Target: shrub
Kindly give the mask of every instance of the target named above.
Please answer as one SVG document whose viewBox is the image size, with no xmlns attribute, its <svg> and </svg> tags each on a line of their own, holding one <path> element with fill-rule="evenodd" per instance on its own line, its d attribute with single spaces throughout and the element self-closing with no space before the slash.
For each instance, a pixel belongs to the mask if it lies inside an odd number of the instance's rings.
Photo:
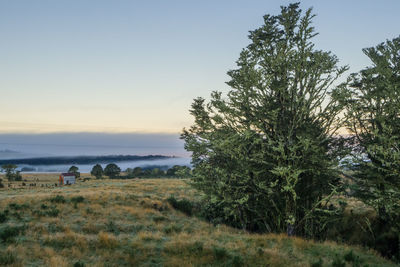
<svg viewBox="0 0 400 267">
<path fill-rule="evenodd" d="M 22 226 L 12 226 L 8 225 L 6 226 L 1 228 L 0 231 L 0 240 L 4 242 L 10 242 L 24 230 L 24 227 Z"/>
<path fill-rule="evenodd" d="M 167 234 L 176 233 L 180 233 L 182 231 L 183 225 L 179 224 L 171 224 L 173 225 L 169 225 L 165 227 L 164 226 L 163 232 Z"/>
<path fill-rule="evenodd" d="M 60 212 L 61 211 L 56 208 L 54 206 L 53 208 L 45 212 L 45 216 L 46 215 L 50 217 L 57 217 L 59 214 Z"/>
<path fill-rule="evenodd" d="M 44 210 L 35 210 L 34 209 L 33 213 L 38 216 L 57 217 L 61 211 L 56 208 L 57 207 L 52 207 L 49 209 L 47 209 L 47 206 L 43 206 L 45 207 Z M 41 208 L 43 209 L 43 207 Z"/>
<path fill-rule="evenodd" d="M 10 265 L 16 263 L 17 259 L 16 255 L 13 252 L 9 251 L 0 251 L 0 265 L 4 266 L 5 265 Z"/>
<path fill-rule="evenodd" d="M 61 195 L 57 195 L 49 199 L 52 203 L 66 203 L 66 198 L 65 200 L 64 196 Z"/>
<path fill-rule="evenodd" d="M 75 196 L 77 197 L 72 197 L 71 200 L 72 203 L 80 203 L 84 202 L 85 198 L 84 200 L 84 197 L 80 196 Z"/>
<path fill-rule="evenodd" d="M 228 262 L 227 266 L 239 267 L 244 266 L 244 260 L 242 256 L 240 255 L 234 255 L 232 259 Z"/>
<path fill-rule="evenodd" d="M 83 267 L 86 265 L 82 262 L 80 261 L 76 261 L 78 262 L 75 262 L 73 266 L 76 267 Z"/>
<path fill-rule="evenodd" d="M 345 267 L 346 265 L 345 261 L 341 259 L 342 258 L 338 255 L 337 254 L 333 260 L 332 265 L 332 267 Z"/>
<path fill-rule="evenodd" d="M 213 247 L 213 254 L 216 260 L 221 260 L 225 259 L 228 255 L 228 251 L 224 248 L 217 247 Z"/>
<path fill-rule="evenodd" d="M 22 204 L 14 203 L 9 203 L 8 208 L 14 210 L 20 210 L 29 208 L 29 205 L 25 203 L 21 205 Z"/>
<path fill-rule="evenodd" d="M 6 212 L 0 212 L 0 223 L 2 223 L 6 221 L 7 221 L 8 218 Z"/>
<path fill-rule="evenodd" d="M 195 242 L 188 247 L 190 248 L 188 248 L 190 252 L 195 253 L 199 253 L 203 251 L 203 243 L 199 241 L 197 241 Z"/>
<path fill-rule="evenodd" d="M 192 216 L 193 210 L 193 205 L 189 200 L 185 199 L 180 200 L 174 199 L 176 198 L 172 196 L 167 199 L 167 200 L 172 206 L 173 208 L 182 212 L 189 216 Z"/>
<path fill-rule="evenodd" d="M 119 235 L 120 231 L 116 224 L 111 220 L 110 219 L 106 225 L 105 224 L 107 232 L 113 233 L 117 235 Z"/>
<path fill-rule="evenodd" d="M 319 260 L 317 262 L 311 263 L 311 267 L 322 267 L 323 265 L 323 261 L 320 257 Z"/>
</svg>

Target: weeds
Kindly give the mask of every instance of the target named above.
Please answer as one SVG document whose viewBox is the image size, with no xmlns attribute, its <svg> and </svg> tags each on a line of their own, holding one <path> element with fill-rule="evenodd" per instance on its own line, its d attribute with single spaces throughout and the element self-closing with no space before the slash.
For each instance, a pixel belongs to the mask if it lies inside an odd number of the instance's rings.
<svg viewBox="0 0 400 267">
<path fill-rule="evenodd" d="M 24 231 L 25 227 L 23 226 L 13 226 L 7 225 L 1 228 L 0 229 L 0 240 L 5 243 L 12 242 L 16 236 L 17 236 Z"/>
<path fill-rule="evenodd" d="M 8 212 L 4 211 L 5 212 L 0 212 L 0 223 L 3 223 L 7 221 L 8 219 L 8 215 L 7 217 Z"/>
<path fill-rule="evenodd" d="M 71 200 L 72 203 L 80 203 L 84 202 L 85 198 L 81 196 L 75 196 L 77 197 L 72 197 Z"/>
<path fill-rule="evenodd" d="M 78 261 L 74 263 L 73 267 L 85 267 L 85 264 L 83 262 L 79 261 Z"/>
<path fill-rule="evenodd" d="M 60 195 L 57 195 L 49 199 L 51 201 L 49 202 L 56 203 L 66 203 L 66 200 L 64 196 Z"/>
<path fill-rule="evenodd" d="M 44 207 L 42 204 L 41 209 L 43 210 L 34 210 L 33 213 L 34 214 L 40 217 L 58 217 L 60 210 L 53 206 L 54 207 L 49 208 L 45 205 Z"/>
<path fill-rule="evenodd" d="M 14 203 L 10 203 L 8 206 L 9 209 L 14 210 L 21 210 L 29 208 L 29 205 L 25 203 L 21 205 L 22 204 Z"/>
<path fill-rule="evenodd" d="M 111 220 L 110 219 L 106 225 L 105 224 L 106 228 L 106 231 L 112 233 L 116 234 L 114 235 L 119 235 L 120 233 L 120 231 L 116 224 Z"/>
<path fill-rule="evenodd" d="M 1 251 L 0 249 L 0 264 L 1 266 L 14 264 L 15 263 L 17 262 L 17 257 L 13 252 L 9 251 Z"/>
<path fill-rule="evenodd" d="M 315 262 L 311 263 L 311 265 L 309 266 L 314 267 L 322 267 L 323 265 L 323 261 L 320 257 L 319 260 Z"/>
</svg>

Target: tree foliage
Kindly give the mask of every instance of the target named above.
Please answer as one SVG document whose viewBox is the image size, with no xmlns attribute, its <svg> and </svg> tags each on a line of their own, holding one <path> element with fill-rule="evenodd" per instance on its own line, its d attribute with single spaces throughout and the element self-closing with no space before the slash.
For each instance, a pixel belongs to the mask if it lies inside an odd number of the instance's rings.
<svg viewBox="0 0 400 267">
<path fill-rule="evenodd" d="M 68 171 L 69 173 L 73 173 L 77 179 L 78 177 L 79 179 L 80 175 L 79 168 L 75 166 L 71 166 Z"/>
<path fill-rule="evenodd" d="M 231 79 L 227 83 L 231 88 L 226 97 L 219 92 L 213 92 L 209 103 L 202 98 L 194 99 L 190 112 L 195 118 L 195 124 L 182 132 L 182 137 L 185 141 L 185 148 L 192 153 L 194 186 L 205 192 L 208 205 L 208 216 L 231 224 L 235 226 L 256 231 L 269 231 L 294 233 L 313 236 L 321 232 L 326 224 L 323 220 L 330 211 L 323 209 L 324 197 L 333 193 L 333 189 L 338 179 L 336 167 L 338 151 L 334 149 L 335 134 L 340 125 L 338 114 L 342 111 L 341 97 L 344 90 L 341 86 L 331 89 L 336 80 L 347 68 L 338 66 L 338 59 L 329 52 L 315 50 L 312 40 L 316 33 L 311 25 L 314 16 L 310 8 L 303 13 L 298 4 L 292 4 L 286 7 L 281 7 L 281 12 L 278 16 L 264 15 L 264 25 L 248 34 L 251 43 L 240 53 L 236 69 L 227 72 Z"/>
<path fill-rule="evenodd" d="M 104 169 L 104 174 L 108 176 L 109 176 L 109 178 L 113 179 L 119 176 L 121 171 L 120 167 L 113 163 L 111 163 L 107 165 L 106 166 Z"/>
<path fill-rule="evenodd" d="M 104 173 L 104 171 L 101 165 L 99 164 L 95 164 L 97 165 L 94 165 L 91 171 L 91 175 L 95 176 L 98 179 L 102 178 L 102 177 Z"/>
<path fill-rule="evenodd" d="M 400 114 L 400 37 L 379 44 L 375 47 L 363 49 L 363 52 L 371 59 L 372 65 L 362 70 L 358 73 L 352 74 L 350 78 L 351 84 L 346 115 L 348 127 L 356 139 L 360 153 L 356 175 L 359 187 L 359 193 L 368 204 L 375 208 L 382 223 L 386 224 L 386 228 L 390 229 L 397 239 L 397 250 L 400 249 L 398 245 L 400 229 Z M 400 256 L 399 250 L 396 255 Z"/>
<path fill-rule="evenodd" d="M 21 181 L 22 179 L 22 177 L 19 171 L 16 171 L 16 170 L 18 166 L 14 164 L 5 164 L 1 166 L 2 172 L 3 170 L 6 174 L 6 178 L 9 180 L 7 181 Z"/>
</svg>

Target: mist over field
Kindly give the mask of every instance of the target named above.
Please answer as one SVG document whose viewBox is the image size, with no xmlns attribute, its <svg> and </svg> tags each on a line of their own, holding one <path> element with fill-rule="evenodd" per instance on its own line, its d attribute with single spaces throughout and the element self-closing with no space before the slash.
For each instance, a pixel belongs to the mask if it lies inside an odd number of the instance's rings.
<svg viewBox="0 0 400 267">
<path fill-rule="evenodd" d="M 157 166 L 188 165 L 190 162 L 189 154 L 184 149 L 182 140 L 179 139 L 179 134 L 136 134 L 138 133 L 124 134 L 94 133 L 50 133 L 48 134 L 0 134 L 0 159 L 14 159 L 44 157 L 51 157 L 92 156 L 115 155 L 137 155 L 141 156 L 150 155 L 176 156 L 172 158 L 158 160 L 140 161 L 125 161 L 117 164 L 123 169 L 135 167 Z M 45 172 L 56 172 L 67 171 L 70 165 L 54 165 L 50 166 L 42 165 L 40 166 L 20 165 L 20 167 L 33 167 L 36 171 Z M 92 169 L 92 164 L 77 164 L 81 172 L 88 172 Z"/>
</svg>

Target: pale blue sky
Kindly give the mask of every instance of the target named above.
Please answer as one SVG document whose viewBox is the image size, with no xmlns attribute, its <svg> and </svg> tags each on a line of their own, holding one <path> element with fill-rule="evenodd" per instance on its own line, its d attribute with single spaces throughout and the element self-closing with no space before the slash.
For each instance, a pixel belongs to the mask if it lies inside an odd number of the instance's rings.
<svg viewBox="0 0 400 267">
<path fill-rule="evenodd" d="M 0 116 L 0 132 L 14 133 L 71 132 L 141 132 L 178 133 L 185 126 L 190 126 L 191 120 L 188 110 L 193 98 L 200 96 L 207 97 L 213 89 L 226 91 L 227 71 L 235 67 L 234 63 L 243 47 L 248 44 L 247 33 L 262 24 L 262 16 L 267 13 L 278 14 L 280 5 L 286 5 L 294 1 L 230 1 L 226 0 L 210 1 L 153 1 L 47 0 L 0 0 L 0 89 L 1 93 Z M 368 59 L 361 53 L 362 48 L 371 46 L 400 35 L 400 0 L 374 1 L 370 0 L 334 1 L 308 0 L 301 3 L 303 9 L 313 6 L 316 14 L 314 25 L 320 35 L 315 38 L 316 48 L 330 50 L 339 57 L 341 63 L 350 65 L 353 72 L 369 64 Z"/>
</svg>

